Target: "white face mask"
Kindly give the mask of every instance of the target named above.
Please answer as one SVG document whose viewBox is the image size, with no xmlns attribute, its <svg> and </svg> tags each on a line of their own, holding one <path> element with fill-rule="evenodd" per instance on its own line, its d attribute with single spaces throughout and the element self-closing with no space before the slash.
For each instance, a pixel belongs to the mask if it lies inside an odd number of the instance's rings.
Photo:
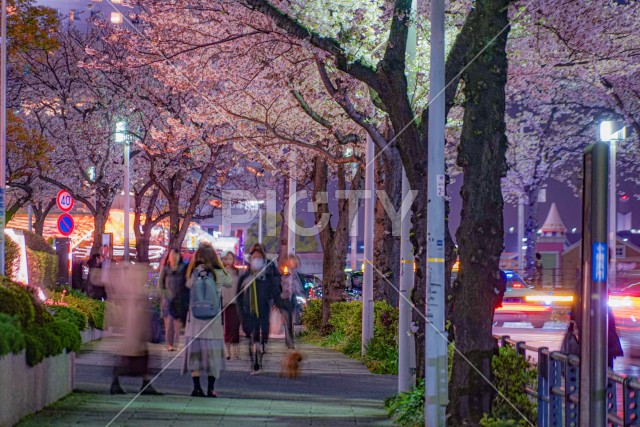
<svg viewBox="0 0 640 427">
<path fill-rule="evenodd" d="M 263 268 L 264 264 L 264 259 L 261 258 L 251 259 L 251 266 L 252 270 L 257 271 L 258 271 Z"/>
</svg>

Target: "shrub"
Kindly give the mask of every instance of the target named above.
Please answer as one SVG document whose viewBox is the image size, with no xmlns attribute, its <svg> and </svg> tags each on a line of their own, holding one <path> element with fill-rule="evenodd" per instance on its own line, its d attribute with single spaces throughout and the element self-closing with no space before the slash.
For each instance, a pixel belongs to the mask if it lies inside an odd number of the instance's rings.
<svg viewBox="0 0 640 427">
<path fill-rule="evenodd" d="M 302 312 L 301 321 L 304 326 L 307 333 L 312 334 L 319 334 L 322 326 L 322 299 L 314 299 L 308 301 Z"/>
<path fill-rule="evenodd" d="M 333 303 L 331 307 L 330 334 L 322 336 L 322 302 L 318 300 L 311 300 L 303 312 L 302 319 L 307 335 L 320 345 L 334 349 L 352 357 L 362 360 L 372 372 L 383 374 L 397 374 L 397 361 L 398 357 L 397 344 L 398 310 L 384 302 L 379 301 L 374 303 L 374 336 L 368 346 L 364 358 L 361 354 L 362 350 L 361 338 L 362 322 L 362 305 L 361 301 L 341 302 Z"/>
<path fill-rule="evenodd" d="M 58 259 L 57 255 L 42 251 L 38 251 L 28 248 L 27 251 L 29 278 L 30 284 L 44 288 L 52 288 L 56 285 L 58 270 Z"/>
<path fill-rule="evenodd" d="M 36 311 L 31 294 L 25 286 L 20 285 L 5 279 L 0 285 L 0 313 L 4 313 L 16 317 L 19 321 L 22 327 L 26 328 L 30 326 L 34 323 L 36 316 Z"/>
<path fill-rule="evenodd" d="M 390 417 L 394 420 L 394 424 L 401 426 L 424 426 L 424 414 L 425 396 L 424 379 L 421 379 L 413 391 L 398 394 L 385 400 L 385 407 Z"/>
<path fill-rule="evenodd" d="M 0 312 L 0 357 L 9 353 L 18 353 L 26 347 L 25 338 L 17 318 Z"/>
<path fill-rule="evenodd" d="M 368 369 L 372 372 L 378 374 L 397 374 L 398 370 L 398 349 L 396 345 L 390 345 L 380 336 L 375 336 L 369 341 L 364 358 L 364 361 Z"/>
<path fill-rule="evenodd" d="M 536 420 L 537 416 L 537 406 L 535 401 L 526 394 L 525 387 L 536 383 L 537 374 L 536 369 L 529 364 L 525 357 L 516 353 L 515 349 L 509 346 L 500 347 L 498 355 L 494 356 L 492 360 L 492 365 L 493 381 L 498 390 L 531 421 Z M 508 420 L 513 419 L 520 420 L 522 417 L 507 401 L 498 395 L 494 399 L 490 416 L 498 420 Z"/>
<path fill-rule="evenodd" d="M 82 292 L 75 290 L 66 290 L 67 293 L 63 296 L 63 292 L 49 290 L 47 293 L 48 298 L 49 298 L 55 302 L 64 302 L 66 306 L 75 309 L 84 315 L 87 319 L 88 326 L 97 329 L 103 329 L 104 325 L 104 320 L 105 302 L 92 299 Z"/>
<path fill-rule="evenodd" d="M 73 323 L 63 320 L 56 320 L 48 325 L 47 331 L 50 336 L 55 336 L 59 338 L 61 345 L 61 347 L 56 354 L 60 353 L 65 349 L 69 352 L 76 352 L 80 349 L 82 342 L 80 333 L 78 327 Z"/>
<path fill-rule="evenodd" d="M 41 362 L 44 359 L 45 355 L 44 343 L 40 341 L 39 336 L 29 333 L 25 333 L 26 353 L 26 358 L 28 366 L 34 366 Z"/>
<path fill-rule="evenodd" d="M 56 320 L 63 320 L 71 323 L 75 325 L 81 331 L 86 330 L 88 326 L 88 320 L 86 315 L 82 312 L 77 309 L 72 307 L 59 305 L 49 307 L 52 311 Z"/>
<path fill-rule="evenodd" d="M 12 239 L 5 236 L 5 264 L 7 272 L 14 272 L 18 268 L 20 257 L 20 249 L 17 243 L 15 243 Z"/>
<path fill-rule="evenodd" d="M 23 230 L 25 238 L 25 243 L 28 249 L 31 249 L 32 251 L 36 251 L 48 253 L 53 255 L 57 255 L 55 249 L 53 249 L 52 245 L 47 242 L 43 237 L 35 233 L 31 232 L 27 230 Z"/>
<path fill-rule="evenodd" d="M 520 427 L 524 425 L 530 425 L 524 421 L 520 422 L 515 420 L 507 419 L 498 419 L 488 416 L 486 413 L 480 421 L 480 427 Z"/>
</svg>

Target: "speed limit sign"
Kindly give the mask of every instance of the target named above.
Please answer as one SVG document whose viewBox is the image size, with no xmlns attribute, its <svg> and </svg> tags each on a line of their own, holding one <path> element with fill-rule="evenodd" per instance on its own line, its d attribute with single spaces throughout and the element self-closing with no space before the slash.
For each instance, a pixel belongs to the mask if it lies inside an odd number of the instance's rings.
<svg viewBox="0 0 640 427">
<path fill-rule="evenodd" d="M 57 205 L 60 210 L 64 212 L 69 212 L 72 208 L 74 204 L 74 199 L 68 191 L 64 190 L 60 190 L 57 195 L 56 202 L 57 200 Z"/>
</svg>

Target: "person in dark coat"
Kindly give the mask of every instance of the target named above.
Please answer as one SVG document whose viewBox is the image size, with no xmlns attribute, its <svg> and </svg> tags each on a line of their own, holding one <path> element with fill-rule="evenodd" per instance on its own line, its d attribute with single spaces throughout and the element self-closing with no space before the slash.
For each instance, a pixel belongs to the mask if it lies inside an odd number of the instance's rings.
<svg viewBox="0 0 640 427">
<path fill-rule="evenodd" d="M 611 308 L 609 306 L 608 311 L 608 349 L 607 353 L 608 357 L 608 367 L 613 369 L 614 359 L 624 355 L 623 349 L 622 349 L 619 336 L 617 332 L 615 321 Z"/>
<path fill-rule="evenodd" d="M 189 303 L 188 291 L 186 287 L 186 271 L 187 267 L 182 261 L 180 254 L 177 250 L 172 248 L 168 253 L 163 263 L 159 276 L 159 285 L 162 297 L 161 302 L 161 315 L 164 319 L 166 335 L 167 347 L 168 351 L 174 351 L 179 343 L 180 331 L 182 326 L 186 321 Z"/>
<path fill-rule="evenodd" d="M 273 264 L 267 264 L 265 253 L 261 246 L 253 246 L 249 254 L 250 258 L 250 266 L 246 273 L 241 276 L 238 282 L 238 300 L 237 304 L 241 317 L 244 331 L 250 336 L 249 350 L 251 358 L 251 367 L 253 372 L 259 372 L 262 364 L 262 356 L 265 352 L 269 333 L 269 324 L 271 308 L 271 301 L 280 304 L 280 276 Z"/>
</svg>

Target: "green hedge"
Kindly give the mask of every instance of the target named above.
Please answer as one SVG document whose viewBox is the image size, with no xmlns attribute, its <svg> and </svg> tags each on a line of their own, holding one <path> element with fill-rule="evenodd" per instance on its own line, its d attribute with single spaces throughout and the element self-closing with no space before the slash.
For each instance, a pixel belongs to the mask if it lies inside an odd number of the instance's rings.
<svg viewBox="0 0 640 427">
<path fill-rule="evenodd" d="M 0 286 L 0 313 L 4 313 L 16 317 L 24 329 L 31 327 L 35 323 L 36 315 L 36 309 L 31 294 L 25 287 L 5 279 Z"/>
<path fill-rule="evenodd" d="M 27 248 L 27 253 L 29 276 L 29 281 L 31 285 L 38 286 L 49 289 L 55 287 L 57 281 L 58 269 L 58 259 L 57 255 L 42 251 L 38 251 Z"/>
<path fill-rule="evenodd" d="M 53 305 L 48 308 L 53 312 L 54 317 L 59 320 L 63 320 L 73 324 L 77 326 L 80 331 L 88 329 L 88 320 L 87 315 L 75 308 L 67 306 L 59 305 Z"/>
<path fill-rule="evenodd" d="M 18 267 L 20 259 L 20 249 L 17 243 L 16 243 L 10 238 L 5 235 L 5 264 L 7 272 L 12 272 Z"/>
<path fill-rule="evenodd" d="M 96 329 L 103 329 L 104 325 L 104 320 L 105 302 L 92 299 L 85 294 L 77 290 L 76 290 L 66 288 L 61 291 L 55 291 L 47 290 L 47 296 L 56 303 L 63 302 L 68 307 L 76 310 L 86 317 L 87 321 L 87 326 Z M 63 292 L 65 292 L 64 297 Z"/>
<path fill-rule="evenodd" d="M 46 241 L 43 237 L 35 233 L 31 232 L 27 230 L 22 230 L 25 237 L 25 243 L 27 248 L 33 251 L 43 252 L 51 254 L 56 256 L 56 252 L 53 248 L 51 244 Z"/>
<path fill-rule="evenodd" d="M 26 347 L 25 337 L 20 325 L 20 323 L 16 317 L 8 315 L 4 313 L 0 313 L 0 357 L 10 353 L 17 353 Z"/>
<path fill-rule="evenodd" d="M 74 313 L 74 309 L 63 308 L 57 311 L 55 316 L 50 313 L 46 306 L 35 297 L 32 288 L 20 285 L 5 279 L 0 285 L 0 356 L 11 352 L 16 353 L 26 348 L 26 360 L 29 366 L 33 366 L 39 363 L 46 357 L 54 356 L 65 351 L 78 351 L 81 345 L 80 320 L 84 319 L 82 313 Z"/>
<path fill-rule="evenodd" d="M 302 314 L 302 322 L 308 339 L 313 342 L 326 347 L 332 348 L 350 356 L 362 360 L 372 372 L 382 374 L 397 374 L 397 361 L 398 357 L 397 348 L 398 310 L 382 301 L 376 301 L 374 305 L 374 336 L 367 347 L 365 355 L 361 356 L 362 303 L 358 301 L 333 303 L 331 307 L 331 333 L 325 336 L 321 335 L 322 321 L 322 300 L 310 300 Z"/>
</svg>

